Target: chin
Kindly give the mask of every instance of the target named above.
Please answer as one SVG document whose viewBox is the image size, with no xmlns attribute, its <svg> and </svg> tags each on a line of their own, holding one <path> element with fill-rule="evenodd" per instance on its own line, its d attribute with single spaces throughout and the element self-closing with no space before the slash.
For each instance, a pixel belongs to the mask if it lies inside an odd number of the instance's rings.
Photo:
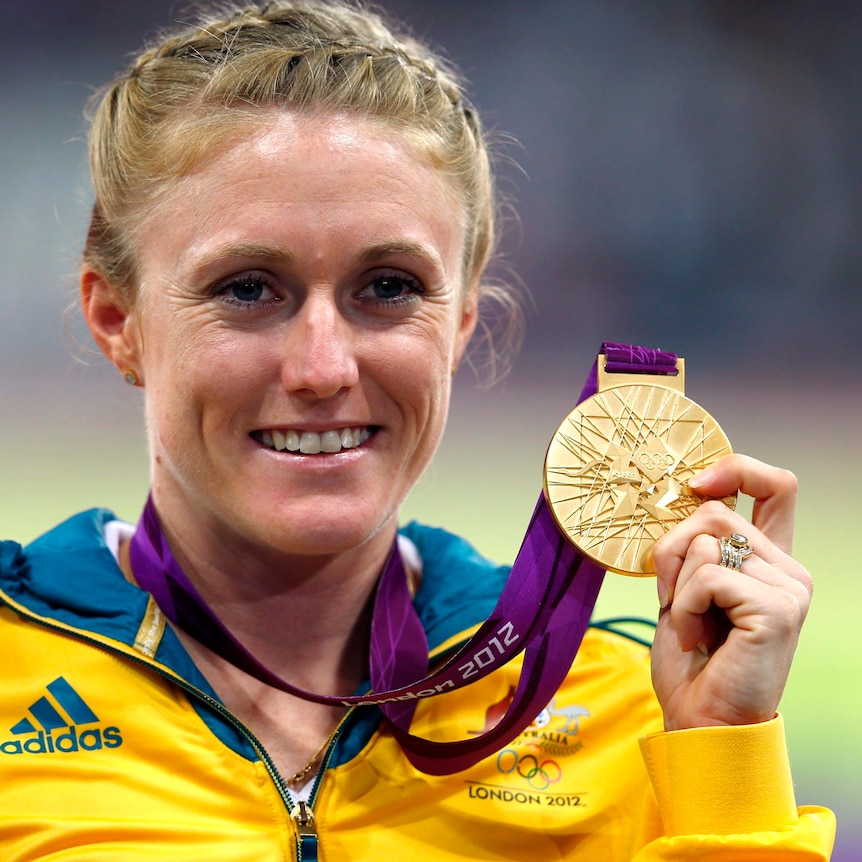
<svg viewBox="0 0 862 862">
<path fill-rule="evenodd" d="M 396 520 L 394 516 L 381 519 L 357 519 L 330 509 L 331 516 L 322 518 L 318 509 L 307 516 L 291 515 L 269 524 L 265 535 L 261 536 L 262 541 L 273 549 L 284 553 L 302 555 L 322 555 L 344 553 L 358 548 L 386 530 L 387 525 L 392 524 L 393 536 Z"/>
</svg>

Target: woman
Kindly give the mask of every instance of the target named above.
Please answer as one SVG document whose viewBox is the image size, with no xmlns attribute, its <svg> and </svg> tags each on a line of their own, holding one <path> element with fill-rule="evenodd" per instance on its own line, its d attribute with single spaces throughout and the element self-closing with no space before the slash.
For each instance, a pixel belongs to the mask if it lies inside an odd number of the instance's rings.
<svg viewBox="0 0 862 862">
<path fill-rule="evenodd" d="M 389 30 L 377 16 L 351 6 L 302 0 L 239 10 L 160 40 L 99 97 L 89 142 L 96 200 L 80 278 L 84 316 L 97 343 L 128 382 L 144 391 L 152 468 L 152 499 L 137 530 L 101 510 L 77 516 L 24 550 L 6 542 L 0 552 L 3 645 L 8 667 L 0 705 L 3 724 L 0 841 L 4 859 L 357 859 L 426 853 L 436 859 L 647 859 L 828 858 L 832 826 L 828 811 L 796 808 L 776 709 L 810 596 L 810 578 L 789 555 L 796 483 L 788 473 L 735 455 L 701 474 L 697 492 L 716 498 L 741 490 L 757 500 L 753 525 L 720 504 L 706 504 L 657 543 L 653 554 L 663 608 L 650 663 L 646 649 L 608 631 L 588 631 L 574 666 L 545 709 L 535 709 L 497 751 L 465 769 L 434 777 L 414 766 L 396 711 L 344 704 L 391 655 L 378 649 L 378 584 L 411 592 L 433 660 L 452 652 L 492 609 L 506 577 L 453 536 L 412 524 L 397 542 L 405 568 L 393 568 L 399 505 L 429 462 L 445 426 L 451 381 L 476 325 L 484 273 L 494 240 L 492 187 L 485 140 L 452 72 L 424 47 Z M 493 727 L 518 687 L 519 660 L 459 691 L 420 700 L 409 728 L 417 736 L 456 741 Z M 719 566 L 718 538 L 735 533 L 750 537 L 755 553 L 729 568 Z M 308 699 L 273 683 L 269 672 L 308 692 L 339 696 Z M 393 690 L 426 672 L 409 666 Z M 394 637 L 397 665 L 407 637 Z"/>
</svg>

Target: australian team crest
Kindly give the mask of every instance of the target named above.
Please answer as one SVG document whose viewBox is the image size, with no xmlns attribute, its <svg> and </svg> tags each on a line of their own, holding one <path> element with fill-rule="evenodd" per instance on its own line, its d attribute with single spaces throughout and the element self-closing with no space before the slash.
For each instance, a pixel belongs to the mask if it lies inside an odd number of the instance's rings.
<svg viewBox="0 0 862 862">
<path fill-rule="evenodd" d="M 468 781 L 468 794 L 471 799 L 500 803 L 547 807 L 581 807 L 585 805 L 584 794 L 562 790 L 567 758 L 578 753 L 583 747 L 583 741 L 580 737 L 583 723 L 590 718 L 590 711 L 586 707 L 559 701 L 556 695 L 526 729 L 505 748 L 498 752 L 494 760 L 494 778 L 483 781 Z M 473 734 L 479 734 L 495 726 L 506 712 L 515 694 L 515 687 L 511 685 L 505 697 L 486 709 L 484 730 L 469 731 Z"/>
<path fill-rule="evenodd" d="M 526 729 L 510 744 L 510 748 L 524 746 L 537 749 L 544 753 L 559 755 L 574 754 L 582 748 L 583 743 L 579 736 L 582 723 L 590 717 L 590 712 L 585 706 L 558 703 L 556 695 Z M 484 730 L 470 731 L 471 734 L 483 733 L 495 726 L 505 714 L 515 694 L 515 687 L 511 685 L 506 696 L 486 710 Z"/>
</svg>

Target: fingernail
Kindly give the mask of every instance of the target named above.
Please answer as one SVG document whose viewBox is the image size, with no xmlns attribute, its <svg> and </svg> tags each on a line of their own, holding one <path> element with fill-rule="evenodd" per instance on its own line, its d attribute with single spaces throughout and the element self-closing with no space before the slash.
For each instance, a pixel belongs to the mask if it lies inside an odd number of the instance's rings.
<svg viewBox="0 0 862 862">
<path fill-rule="evenodd" d="M 666 587 L 661 579 L 657 579 L 657 591 L 661 610 L 665 608 L 669 605 L 670 596 Z"/>
<path fill-rule="evenodd" d="M 709 658 L 709 651 L 707 647 L 703 642 L 699 642 L 697 645 L 698 650 L 704 657 Z"/>
<path fill-rule="evenodd" d="M 690 487 L 699 488 L 708 483 L 714 478 L 714 470 L 711 468 L 707 468 L 689 479 L 688 484 Z"/>
</svg>

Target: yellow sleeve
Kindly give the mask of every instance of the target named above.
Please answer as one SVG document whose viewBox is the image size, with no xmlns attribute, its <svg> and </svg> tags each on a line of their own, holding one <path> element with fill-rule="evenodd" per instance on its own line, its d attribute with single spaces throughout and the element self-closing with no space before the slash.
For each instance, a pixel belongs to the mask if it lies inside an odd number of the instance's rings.
<svg viewBox="0 0 862 862">
<path fill-rule="evenodd" d="M 651 734 L 640 742 L 664 826 L 664 836 L 650 843 L 635 856 L 637 862 L 660 860 L 712 860 L 724 862 L 754 859 L 829 860 L 836 828 L 833 814 L 825 808 L 796 806 L 781 717 L 756 725 L 700 728 Z"/>
</svg>

